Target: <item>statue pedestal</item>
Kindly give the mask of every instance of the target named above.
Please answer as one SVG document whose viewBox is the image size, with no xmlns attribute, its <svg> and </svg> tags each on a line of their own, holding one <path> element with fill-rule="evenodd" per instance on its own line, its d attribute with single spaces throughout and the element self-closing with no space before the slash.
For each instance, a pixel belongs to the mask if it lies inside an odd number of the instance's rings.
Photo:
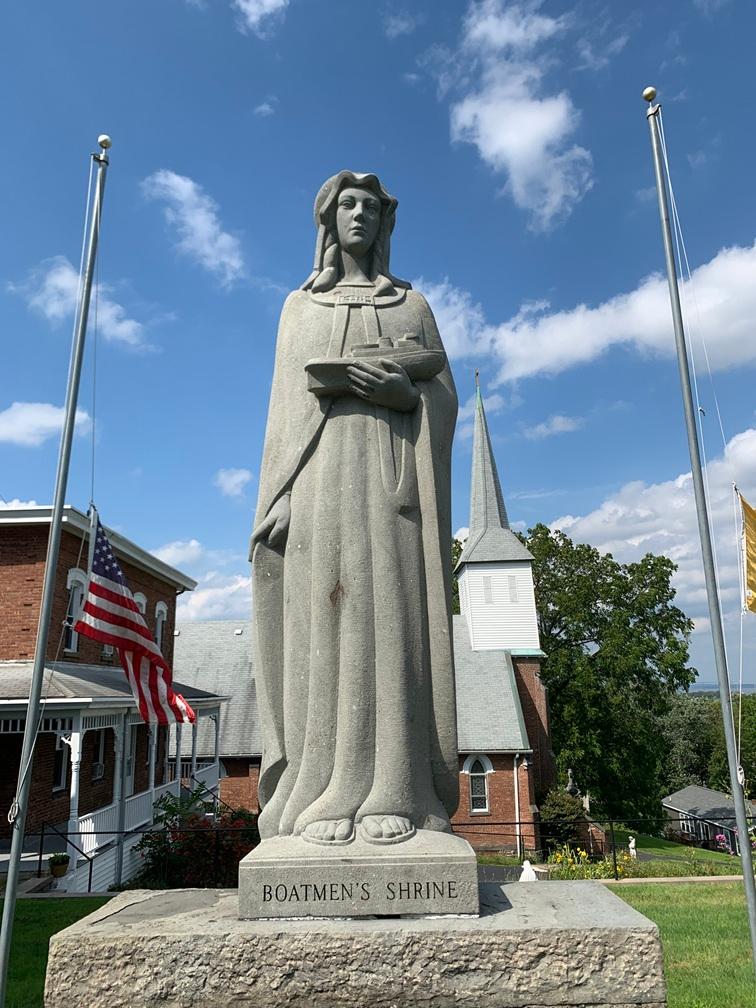
<svg viewBox="0 0 756 1008">
<path fill-rule="evenodd" d="M 237 892 L 219 890 L 127 891 L 51 939 L 45 998 L 46 1008 L 67 1008 L 76 1003 L 122 1008 L 283 1008 L 480 1008 L 666 1008 L 666 997 L 658 928 L 597 882 L 482 883 L 480 918 L 240 920 Z"/>
<path fill-rule="evenodd" d="M 342 845 L 317 845 L 292 836 L 276 837 L 264 841 L 241 861 L 239 868 L 239 914 L 241 918 L 342 917 L 440 915 L 477 915 L 479 910 L 477 862 L 473 849 L 464 838 L 445 833 L 421 830 L 408 840 L 388 845 L 369 844 L 358 835 L 350 843 Z"/>
</svg>

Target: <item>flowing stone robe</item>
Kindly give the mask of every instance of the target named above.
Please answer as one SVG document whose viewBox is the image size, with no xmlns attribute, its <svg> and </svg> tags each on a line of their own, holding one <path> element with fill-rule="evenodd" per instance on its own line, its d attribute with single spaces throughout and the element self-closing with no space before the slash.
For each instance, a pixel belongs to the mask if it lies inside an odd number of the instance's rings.
<svg viewBox="0 0 756 1008">
<path fill-rule="evenodd" d="M 448 363 L 435 379 L 416 382 L 421 398 L 413 412 L 399 413 L 352 396 L 319 398 L 307 390 L 306 363 L 312 359 L 347 357 L 352 346 L 413 333 L 427 349 L 443 350 L 433 315 L 421 294 L 400 288 L 375 297 L 373 288 L 337 286 L 327 293 L 293 292 L 286 300 L 280 322 L 256 519 L 257 526 L 280 496 L 290 493 L 291 519 L 285 546 L 257 542 L 252 553 L 257 685 L 263 744 L 259 789 L 261 837 L 298 834 L 312 821 L 389 813 L 407 817 L 417 828 L 447 830 L 458 801 L 458 766 L 450 598 L 450 455 L 458 402 Z"/>
</svg>

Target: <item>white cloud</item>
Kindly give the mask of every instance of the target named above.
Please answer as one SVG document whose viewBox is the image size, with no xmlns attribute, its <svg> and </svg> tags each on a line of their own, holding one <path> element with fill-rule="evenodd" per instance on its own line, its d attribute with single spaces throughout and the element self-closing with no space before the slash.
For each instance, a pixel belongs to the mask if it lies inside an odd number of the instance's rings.
<svg viewBox="0 0 756 1008">
<path fill-rule="evenodd" d="M 622 562 L 635 561 L 648 552 L 667 555 L 680 567 L 674 579 L 681 607 L 698 622 L 707 616 L 706 598 L 691 475 L 684 473 L 670 480 L 653 484 L 631 482 L 607 498 L 593 511 L 583 516 L 565 515 L 551 523 L 553 528 L 561 528 L 572 540 L 589 543 L 603 552 L 609 552 Z M 739 604 L 738 561 L 733 506 L 732 482 L 736 482 L 747 499 L 756 500 L 756 429 L 749 429 L 736 435 L 729 441 L 723 454 L 709 462 L 710 510 L 718 556 L 723 606 L 729 613 L 737 612 Z"/>
<path fill-rule="evenodd" d="M 5 500 L 0 497 L 0 510 L 5 509 L 18 509 L 32 507 L 36 507 L 38 503 L 34 500 L 24 501 L 17 498 L 14 498 L 10 500 Z"/>
<path fill-rule="evenodd" d="M 464 526 L 457 529 L 457 530 L 454 534 L 453 538 L 458 540 L 464 544 L 467 539 L 469 535 L 469 527 L 464 527 Z"/>
<path fill-rule="evenodd" d="M 581 61 L 575 69 L 594 71 L 605 69 L 610 63 L 613 57 L 619 54 L 625 47 L 629 39 L 629 34 L 620 34 L 608 40 L 603 38 L 596 44 L 586 37 L 579 39 L 577 45 L 577 50 Z"/>
<path fill-rule="evenodd" d="M 253 475 L 250 470 L 243 468 L 230 468 L 226 469 L 222 468 L 215 474 L 214 483 L 221 491 L 225 495 L 231 497 L 239 497 L 243 495 L 244 489 L 249 482 L 253 479 Z"/>
<path fill-rule="evenodd" d="M 181 596 L 177 603 L 177 620 L 230 619 L 237 618 L 249 622 L 251 611 L 251 577 L 242 575 L 224 576 L 212 571 L 202 579 L 194 591 Z"/>
<path fill-rule="evenodd" d="M 206 550 L 198 540 L 193 538 L 185 541 L 177 540 L 151 551 L 159 559 L 172 566 L 179 568 L 185 566 L 193 566 L 203 561 L 206 557 Z"/>
<path fill-rule="evenodd" d="M 175 233 L 177 249 L 219 279 L 222 286 L 229 288 L 244 275 L 244 261 L 239 239 L 223 229 L 218 214 L 218 204 L 195 180 L 163 168 L 142 181 L 142 188 L 146 198 L 162 201 L 165 205 L 163 210 L 166 221 Z"/>
<path fill-rule="evenodd" d="M 547 301 L 525 304 L 511 320 L 497 325 L 487 323 L 483 310 L 467 292 L 454 288 L 446 281 L 433 285 L 421 279 L 417 285 L 424 291 L 439 321 L 439 327 L 447 347 L 450 358 L 489 355 L 499 363 L 499 383 L 539 375 L 554 375 L 597 359 L 613 347 L 626 346 L 642 354 L 673 356 L 674 346 L 667 282 L 660 274 L 654 274 L 642 280 L 634 290 L 614 296 L 594 307 L 585 304 L 549 313 Z M 718 370 L 756 362 L 756 243 L 752 246 L 726 248 L 693 272 L 692 288 L 687 282 L 680 289 L 695 357 L 699 355 L 699 334 L 705 336 L 711 367 Z"/>
<path fill-rule="evenodd" d="M 530 440 L 541 440 L 557 434 L 573 432 L 583 427 L 585 422 L 584 418 L 567 416 L 556 414 L 550 417 L 545 421 L 523 429 L 523 435 Z"/>
<path fill-rule="evenodd" d="M 277 100 L 274 96 L 269 96 L 268 98 L 256 106 L 253 110 L 253 115 L 260 117 L 268 117 L 274 115 L 276 110 Z"/>
<path fill-rule="evenodd" d="M 72 316 L 76 310 L 79 284 L 78 273 L 65 256 L 55 256 L 43 262 L 30 273 L 23 283 L 9 285 L 10 290 L 21 295 L 31 309 L 39 313 L 53 323 L 58 323 Z M 108 341 L 140 349 L 147 349 L 143 335 L 143 324 L 129 317 L 125 308 L 111 297 L 112 287 L 103 284 L 93 286 L 89 319 L 89 329 L 91 333 L 96 320 L 99 333 Z"/>
<path fill-rule="evenodd" d="M 731 0 L 693 0 L 694 6 L 707 16 L 711 16 L 716 13 L 729 3 Z"/>
<path fill-rule="evenodd" d="M 15 402 L 0 413 L 0 443 L 4 442 L 21 446 L 39 446 L 47 440 L 60 434 L 63 425 L 64 409 L 48 403 Z M 86 411 L 76 410 L 75 432 L 81 435 L 88 433 L 91 429 L 91 420 Z"/>
<path fill-rule="evenodd" d="M 240 27 L 242 31 L 251 31 L 259 37 L 265 37 L 276 22 L 281 20 L 290 0 L 232 0 L 232 7 L 240 14 Z"/>
<path fill-rule="evenodd" d="M 388 13 L 383 16 L 383 30 L 386 36 L 391 39 L 410 34 L 422 23 L 423 19 L 422 15 L 414 14 L 405 9 L 392 13 Z"/>
<path fill-rule="evenodd" d="M 592 185 L 592 160 L 589 152 L 571 141 L 581 117 L 567 92 L 550 93 L 545 78 L 554 56 L 542 47 L 561 38 L 571 23 L 569 16 L 553 17 L 539 13 L 540 3 L 534 0 L 505 5 L 504 0 L 482 0 L 469 4 L 459 49 L 456 54 L 436 54 L 437 72 L 442 91 L 456 84 L 464 91 L 462 97 L 450 105 L 451 140 L 473 144 L 486 164 L 505 178 L 505 189 L 517 206 L 529 213 L 532 230 L 545 231 L 566 218 Z"/>
<path fill-rule="evenodd" d="M 429 303 L 437 322 L 447 354 L 453 359 L 478 354 L 488 354 L 491 350 L 487 324 L 482 307 L 474 302 L 469 292 L 453 287 L 447 277 L 439 283 L 428 281 L 421 277 L 411 283 L 413 287 L 423 293 Z"/>
</svg>

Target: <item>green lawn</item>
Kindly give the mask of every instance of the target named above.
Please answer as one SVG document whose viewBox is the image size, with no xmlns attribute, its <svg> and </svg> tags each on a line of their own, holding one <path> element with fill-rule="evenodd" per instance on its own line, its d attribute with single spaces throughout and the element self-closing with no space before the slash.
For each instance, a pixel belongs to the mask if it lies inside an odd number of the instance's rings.
<svg viewBox="0 0 756 1008">
<path fill-rule="evenodd" d="M 51 935 L 61 930 L 100 907 L 108 901 L 109 897 L 84 897 L 78 898 L 21 899 L 17 900 L 10 964 L 6 1008 L 42 1008 L 49 939 Z"/>
<path fill-rule="evenodd" d="M 668 1008 L 752 1008 L 756 1002 L 756 980 L 751 963 L 749 934 L 744 893 L 742 883 L 727 883 L 624 885 L 612 889 L 615 893 L 659 926 L 662 942 L 669 997 Z"/>
<path fill-rule="evenodd" d="M 740 859 L 719 851 L 712 851 L 677 843 L 661 838 L 634 833 L 623 829 L 615 829 L 615 841 L 618 849 L 627 849 L 628 836 L 635 836 L 637 849 L 655 857 L 669 857 L 726 864 L 732 866 L 732 874 L 740 874 Z"/>
</svg>

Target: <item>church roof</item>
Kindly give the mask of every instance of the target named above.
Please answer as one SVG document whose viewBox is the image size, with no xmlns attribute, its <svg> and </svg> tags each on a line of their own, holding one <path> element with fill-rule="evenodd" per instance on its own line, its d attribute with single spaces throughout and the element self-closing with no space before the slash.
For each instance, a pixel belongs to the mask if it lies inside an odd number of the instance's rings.
<svg viewBox="0 0 756 1008">
<path fill-rule="evenodd" d="M 246 621 L 192 621 L 178 624 L 174 647 L 174 672 L 181 682 L 230 697 L 221 711 L 220 757 L 259 756 L 261 752 L 260 718 L 257 701 L 253 665 L 251 624 Z M 453 624 L 459 752 L 514 752 L 531 750 L 524 723 L 510 652 L 498 650 L 472 652 L 464 617 L 454 615 Z M 211 731 L 200 724 L 198 728 L 198 755 L 210 755 L 214 749 Z M 187 753 L 191 741 L 183 737 L 182 747 Z"/>
<path fill-rule="evenodd" d="M 261 737 L 255 680 L 252 665 L 252 627 L 247 620 L 235 621 L 189 621 L 178 624 L 174 642 L 174 674 L 181 682 L 230 697 L 221 712 L 220 740 L 219 751 L 221 757 L 256 756 L 261 754 Z M 199 723 L 197 746 L 199 755 L 213 754 L 214 744 L 210 727 Z M 182 749 L 190 745 L 189 732 L 183 732 Z"/>
<path fill-rule="evenodd" d="M 478 562 L 532 561 L 532 555 L 510 528 L 487 424 L 482 397 L 478 386 L 476 392 L 470 509 L 469 534 L 458 563 L 458 567 L 465 563 Z"/>
<path fill-rule="evenodd" d="M 475 651 L 471 649 L 468 630 L 463 616 L 453 616 L 453 637 L 455 666 L 458 739 L 458 752 L 504 752 L 531 751 L 525 726 L 510 652 L 502 650 Z"/>
</svg>

